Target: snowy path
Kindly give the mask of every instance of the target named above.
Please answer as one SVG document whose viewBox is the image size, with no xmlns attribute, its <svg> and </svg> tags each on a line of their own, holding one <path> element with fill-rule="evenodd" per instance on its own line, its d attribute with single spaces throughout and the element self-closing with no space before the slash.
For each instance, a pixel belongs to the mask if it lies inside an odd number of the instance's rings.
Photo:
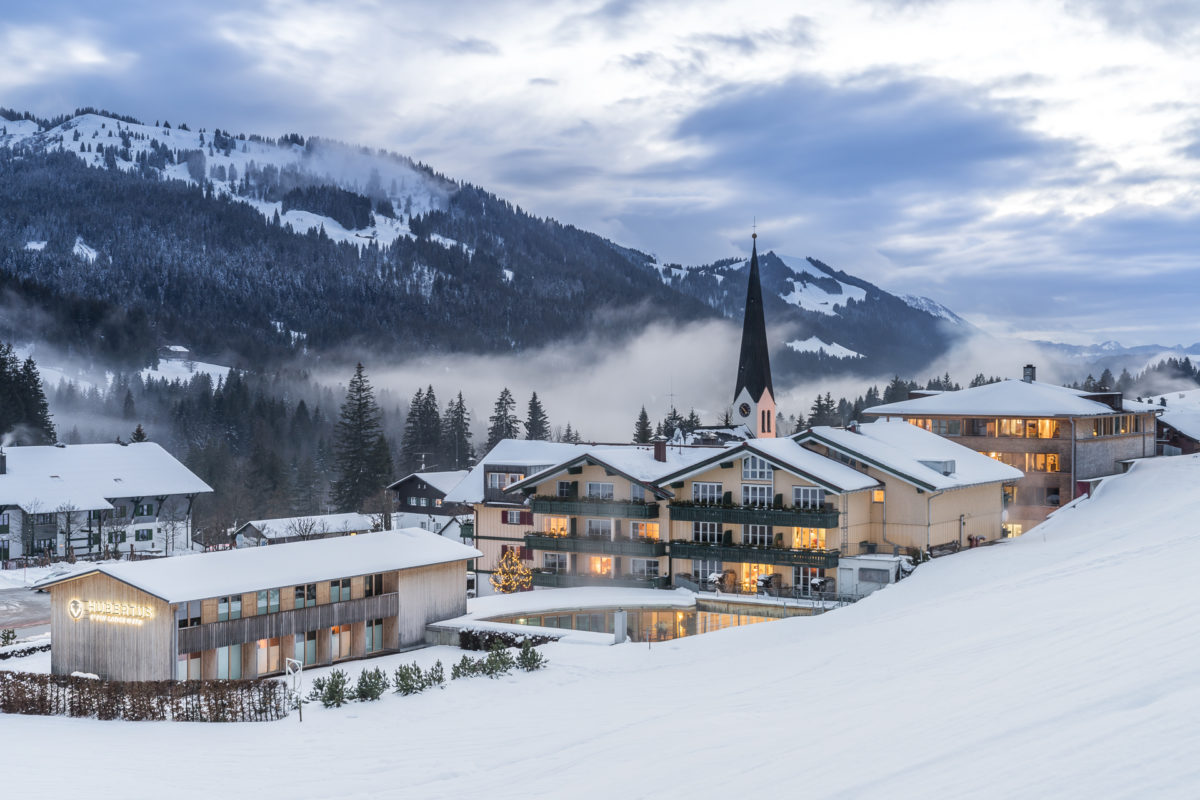
<svg viewBox="0 0 1200 800">
<path fill-rule="evenodd" d="M 331 710 L 309 708 L 302 726 L 295 718 L 271 724 L 205 725 L 0 717 L 0 743 L 11 760 L 31 767 L 10 776 L 13 793 L 44 791 L 51 772 L 56 796 L 110 797 L 211 796 L 214 791 L 242 796 L 333 797 L 716 797 L 756 795 L 815 798 L 1200 797 L 1200 645 L 1194 611 L 1199 595 L 1193 566 L 1200 561 L 1200 456 L 1150 461 L 1020 540 L 952 556 L 921 567 L 911 579 L 828 615 L 771 622 L 657 645 L 602 648 L 555 644 L 545 648 L 553 663 L 546 672 L 455 682 L 442 691 Z M 117 742 L 121 753 L 182 752 L 184 758 L 115 757 L 113 748 L 90 746 L 99 739 Z M 71 750 L 71 770 L 55 769 L 61 753 L 45 749 L 54 740 Z M 1152 600 L 1128 590 L 1139 583 L 1156 587 Z M 433 658 L 432 651 L 383 661 Z"/>
</svg>

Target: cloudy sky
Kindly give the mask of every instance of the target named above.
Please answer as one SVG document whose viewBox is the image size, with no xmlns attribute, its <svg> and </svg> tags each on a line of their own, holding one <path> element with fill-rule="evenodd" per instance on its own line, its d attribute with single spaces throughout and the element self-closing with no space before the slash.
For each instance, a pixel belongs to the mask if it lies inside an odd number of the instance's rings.
<svg viewBox="0 0 1200 800">
<path fill-rule="evenodd" d="M 991 331 L 1072 342 L 1189 343 L 1200 341 L 1200 4 L 1184 0 L 944 2 L 925 0 L 746 2 L 358 2 L 186 0 L 97 4 L 79 0 L 8 4 L 0 18 L 0 104 L 51 116 L 87 104 L 154 120 L 274 135 L 293 130 L 392 149 L 425 161 L 444 174 L 484 186 L 532 211 L 594 230 L 666 261 L 700 263 L 746 251 L 751 220 L 757 218 L 761 244 L 786 255 L 813 256 L 893 290 L 931 295 Z"/>
</svg>

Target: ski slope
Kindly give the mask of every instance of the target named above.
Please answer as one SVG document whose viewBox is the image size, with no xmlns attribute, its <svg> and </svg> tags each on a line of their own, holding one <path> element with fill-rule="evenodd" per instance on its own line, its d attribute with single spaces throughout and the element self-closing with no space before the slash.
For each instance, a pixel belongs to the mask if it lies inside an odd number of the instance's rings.
<svg viewBox="0 0 1200 800">
<path fill-rule="evenodd" d="M 1194 607 L 1200 597 L 1194 566 L 1200 559 L 1200 456 L 1146 460 L 1020 539 L 923 564 L 910 579 L 833 613 L 737 628 L 650 647 L 630 644 L 609 648 L 558 643 L 544 648 L 552 663 L 545 672 L 451 682 L 445 690 L 328 710 L 309 706 L 303 720 L 250 724 L 115 723 L 61 718 L 0 718 L 5 755 L 19 765 L 7 778 L 11 794 L 118 798 L 226 794 L 296 798 L 439 797 L 544 798 L 680 797 L 927 798 L 1195 798 L 1200 791 L 1200 645 Z M 441 648 L 364 664 L 454 658 L 456 651 Z M 70 769 L 61 769 L 62 749 L 45 746 L 55 741 L 70 745 Z"/>
</svg>

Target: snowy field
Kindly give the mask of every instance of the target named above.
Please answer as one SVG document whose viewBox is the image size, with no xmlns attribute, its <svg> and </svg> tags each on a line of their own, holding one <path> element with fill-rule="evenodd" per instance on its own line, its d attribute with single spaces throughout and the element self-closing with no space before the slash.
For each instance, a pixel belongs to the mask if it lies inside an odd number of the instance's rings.
<svg viewBox="0 0 1200 800">
<path fill-rule="evenodd" d="M 445 689 L 330 710 L 309 706 L 303 721 L 249 724 L 116 723 L 62 718 L 0 718 L 0 744 L 9 763 L 22 764 L 5 781 L 13 796 L 147 797 L 274 796 L 293 798 L 610 797 L 999 798 L 1196 798 L 1200 792 L 1200 642 L 1194 608 L 1200 597 L 1194 566 L 1200 559 L 1200 456 L 1146 461 L 1021 539 L 961 553 L 923 566 L 910 579 L 832 614 L 765 623 L 661 644 L 596 647 L 557 643 L 543 648 L 552 663 L 545 672 L 451 682 Z M 352 676 L 364 665 L 457 660 L 458 650 L 439 648 L 350 665 Z M 64 747 L 72 768 L 60 769 Z"/>
</svg>

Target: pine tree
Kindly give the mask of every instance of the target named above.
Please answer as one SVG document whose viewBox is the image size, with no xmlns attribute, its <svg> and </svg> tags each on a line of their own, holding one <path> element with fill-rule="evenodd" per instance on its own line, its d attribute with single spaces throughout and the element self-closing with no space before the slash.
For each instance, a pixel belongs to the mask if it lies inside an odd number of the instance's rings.
<svg viewBox="0 0 1200 800">
<path fill-rule="evenodd" d="M 438 402 L 433 388 L 430 384 L 426 390 L 420 417 L 420 436 L 421 452 L 426 453 L 430 465 L 436 464 L 441 450 L 441 430 L 442 426 Z"/>
<path fill-rule="evenodd" d="M 1097 388 L 1104 391 L 1112 391 L 1115 387 L 1116 379 L 1108 368 L 1105 368 L 1098 381 Z"/>
<path fill-rule="evenodd" d="M 402 469 L 407 473 L 413 472 L 420 468 L 422 447 L 422 416 L 424 412 L 425 401 L 424 390 L 418 387 L 410 402 L 401 443 Z"/>
<path fill-rule="evenodd" d="M 681 426 L 686 434 L 691 434 L 702 424 L 700 419 L 694 408 L 689 411 L 689 415 L 683 422 Z"/>
<path fill-rule="evenodd" d="M 650 421 L 645 406 L 643 405 L 635 423 L 635 428 L 633 438 L 633 442 L 638 443 L 650 443 L 653 433 Z"/>
<path fill-rule="evenodd" d="M 443 427 L 441 440 L 443 451 L 440 462 L 449 469 L 458 470 L 465 469 L 473 463 L 474 457 L 470 427 L 471 417 L 460 390 L 455 399 L 451 400 L 442 419 Z"/>
<path fill-rule="evenodd" d="M 504 552 L 495 571 L 490 577 L 491 584 L 497 593 L 505 594 L 529 590 L 532 586 L 532 574 L 530 569 L 524 565 L 520 559 L 516 548 L 511 547 Z"/>
<path fill-rule="evenodd" d="M 505 386 L 498 397 L 489 421 L 488 437 L 486 449 L 489 453 L 501 440 L 518 438 L 520 422 L 514 413 L 515 401 L 509 389 Z"/>
<path fill-rule="evenodd" d="M 148 437 L 141 424 L 139 423 L 131 434 L 130 439 L 131 442 L 143 442 L 148 441 Z"/>
<path fill-rule="evenodd" d="M 674 438 L 676 431 L 681 429 L 684 424 L 684 419 L 673 405 L 661 423 L 661 435 L 670 440 Z"/>
<path fill-rule="evenodd" d="M 365 499 L 381 488 L 390 476 L 381 471 L 383 465 L 378 455 L 379 442 L 382 437 L 380 414 L 372 388 L 365 374 L 363 365 L 358 363 L 348 386 L 345 400 L 340 409 L 339 419 L 335 426 L 335 462 L 338 476 L 333 487 L 333 502 L 340 512 L 359 511 Z"/>
<path fill-rule="evenodd" d="M 528 406 L 526 419 L 524 423 L 526 440 L 550 440 L 549 424 L 547 416 L 535 391 L 531 396 Z"/>
</svg>

